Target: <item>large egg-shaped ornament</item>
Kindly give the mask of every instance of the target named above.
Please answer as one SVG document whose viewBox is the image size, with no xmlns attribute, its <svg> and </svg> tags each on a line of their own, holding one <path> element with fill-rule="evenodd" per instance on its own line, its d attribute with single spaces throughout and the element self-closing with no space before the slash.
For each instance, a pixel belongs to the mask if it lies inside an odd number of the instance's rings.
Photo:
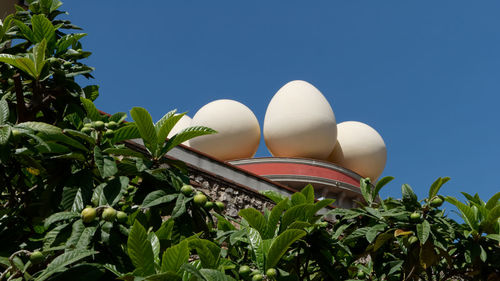
<svg viewBox="0 0 500 281">
<path fill-rule="evenodd" d="M 338 133 L 336 145 L 328 160 L 340 166 L 353 171 L 364 177 L 369 177 L 374 183 L 382 173 L 386 164 L 387 154 L 387 150 L 384 141 L 377 131 L 368 125 L 357 121 L 348 121 L 337 124 Z"/>
<path fill-rule="evenodd" d="M 337 126 L 334 113 L 329 103 L 320 91 L 308 82 L 298 80 L 287 83 L 273 97 L 268 106 L 265 117 L 263 128 L 264 137 L 267 147 L 273 156 L 284 157 L 297 157 L 319 159 L 327 159 L 335 146 L 337 135 Z"/>
<path fill-rule="evenodd" d="M 171 130 L 168 135 L 167 137 L 170 138 L 177 134 L 183 130 L 191 126 L 192 119 L 188 116 L 187 115 L 183 115 Z M 182 143 L 184 145 L 189 146 L 189 140 Z"/>
<path fill-rule="evenodd" d="M 260 139 L 260 127 L 257 119 L 253 112 L 246 106 L 234 100 L 223 99 L 211 102 L 202 107 L 195 115 L 190 126 L 205 126 L 214 129 L 218 133 L 194 138 L 190 140 L 190 146 L 214 157 L 224 161 L 242 158 L 250 158 L 255 154 L 258 148 Z"/>
</svg>

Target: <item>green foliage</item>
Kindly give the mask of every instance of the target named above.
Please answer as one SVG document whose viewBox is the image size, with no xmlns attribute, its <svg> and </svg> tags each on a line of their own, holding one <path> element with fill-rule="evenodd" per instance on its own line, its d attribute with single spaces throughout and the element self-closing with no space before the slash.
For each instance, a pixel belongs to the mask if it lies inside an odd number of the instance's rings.
<svg viewBox="0 0 500 281">
<path fill-rule="evenodd" d="M 102 114 L 92 102 L 99 96 L 98 86 L 93 85 L 82 88 L 76 83 L 76 76 L 91 78 L 92 68 L 80 62 L 91 54 L 83 50 L 80 41 L 86 34 L 64 32 L 79 29 L 67 20 L 59 20 L 61 2 L 57 0 L 31 0 L 28 11 L 21 9 L 6 18 L 0 28 L 0 184 L 0 239 L 4 242 L 0 250 L 0 280 L 249 280 L 457 280 L 500 280 L 500 192 L 485 202 L 477 195 L 463 194 L 467 201 L 446 197 L 462 216 L 464 223 L 454 221 L 440 208 L 443 198 L 438 192 L 450 178 L 439 178 L 430 186 L 427 199 L 419 200 L 410 185 L 402 185 L 402 199 L 380 198 L 379 191 L 394 178 L 381 178 L 374 186 L 368 178 L 360 181 L 362 200 L 354 209 L 332 208 L 333 199 L 315 200 L 314 186 L 310 185 L 289 197 L 269 190 L 262 193 L 276 203 L 272 210 L 242 209 L 238 218 L 224 216 L 224 207 L 189 185 L 189 176 L 183 163 L 167 159 L 164 154 L 187 139 L 216 132 L 206 127 L 190 127 L 167 140 L 168 134 L 183 115 L 171 110 L 155 123 L 146 109 L 135 107 L 129 112 L 134 122 L 125 123 L 127 113 L 119 112 L 110 116 Z M 146 146 L 144 150 L 126 141 L 140 137 Z"/>
</svg>

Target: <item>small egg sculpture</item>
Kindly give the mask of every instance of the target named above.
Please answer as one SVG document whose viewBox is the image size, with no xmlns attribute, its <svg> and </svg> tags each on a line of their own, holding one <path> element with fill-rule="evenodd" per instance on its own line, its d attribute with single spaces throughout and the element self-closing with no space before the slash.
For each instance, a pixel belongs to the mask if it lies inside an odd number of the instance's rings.
<svg viewBox="0 0 500 281">
<path fill-rule="evenodd" d="M 364 177 L 369 177 L 374 183 L 383 172 L 386 162 L 387 156 L 387 150 L 384 141 L 377 131 L 368 125 L 357 121 L 348 121 L 337 124 L 337 128 L 338 132 L 337 143 L 328 160 L 340 166 L 353 171 Z"/>
<path fill-rule="evenodd" d="M 263 133 L 267 148 L 273 156 L 280 157 L 293 157 L 310 158 L 323 160 L 327 159 L 335 145 L 337 137 L 337 126 L 334 113 L 329 103 L 320 91 L 312 85 L 306 81 L 296 80 L 288 83 L 278 90 L 270 102 L 267 109 L 263 126 Z"/>
<path fill-rule="evenodd" d="M 181 118 L 175 125 L 169 133 L 167 137 L 167 138 L 171 138 L 172 137 L 176 134 L 187 128 L 191 126 L 192 119 L 188 116 L 187 115 L 183 115 Z M 184 145 L 189 146 L 189 140 L 182 143 Z"/>
<path fill-rule="evenodd" d="M 218 133 L 194 138 L 190 140 L 190 147 L 198 150 L 221 160 L 225 161 L 243 158 L 251 158 L 256 152 L 258 148 L 260 140 L 260 127 L 257 119 L 253 112 L 246 106 L 239 102 L 232 100 L 224 99 L 211 102 L 202 107 L 194 116 L 190 126 L 205 126 L 214 129 Z"/>
</svg>

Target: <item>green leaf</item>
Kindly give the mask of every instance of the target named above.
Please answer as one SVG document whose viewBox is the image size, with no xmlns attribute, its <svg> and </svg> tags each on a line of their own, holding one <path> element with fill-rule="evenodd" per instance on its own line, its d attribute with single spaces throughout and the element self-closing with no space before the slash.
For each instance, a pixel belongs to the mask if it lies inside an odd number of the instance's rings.
<svg viewBox="0 0 500 281">
<path fill-rule="evenodd" d="M 10 137 L 11 133 L 11 127 L 9 126 L 3 125 L 5 126 L 0 126 L 0 145 L 3 145 L 7 143 Z"/>
<path fill-rule="evenodd" d="M 30 59 L 25 57 L 21 57 L 5 54 L 0 54 L 0 62 L 3 62 L 11 65 L 25 72 L 29 75 L 34 78 L 37 78 L 36 68 L 34 63 L 35 62 Z"/>
<path fill-rule="evenodd" d="M 167 249 L 163 254 L 161 269 L 162 272 L 169 271 L 178 272 L 183 264 L 187 263 L 189 259 L 189 254 L 188 241 L 184 240 L 182 242 Z"/>
<path fill-rule="evenodd" d="M 96 251 L 86 250 L 79 249 L 61 254 L 49 263 L 46 269 L 39 277 L 34 280 L 41 281 L 45 280 L 55 273 L 60 272 L 65 270 L 67 265 L 69 265 L 85 258 L 98 253 Z"/>
<path fill-rule="evenodd" d="M 189 127 L 183 130 L 169 139 L 161 151 L 160 155 L 163 155 L 176 146 L 186 141 L 194 138 L 200 136 L 217 133 L 218 132 L 214 130 L 203 126 L 192 126 L 194 127 Z"/>
<path fill-rule="evenodd" d="M 94 155 L 95 163 L 100 173 L 102 178 L 106 178 L 112 176 L 118 172 L 118 171 L 115 160 L 112 157 L 108 156 L 103 156 L 101 149 L 97 146 L 95 146 L 94 149 Z"/>
<path fill-rule="evenodd" d="M 253 228 L 249 227 L 247 229 L 247 234 L 248 240 L 254 256 L 255 256 L 255 262 L 260 271 L 264 271 L 265 269 L 265 254 L 266 254 L 263 249 L 263 241 L 261 236 L 257 230 Z"/>
<path fill-rule="evenodd" d="M 276 266 L 283 255 L 294 242 L 300 239 L 306 235 L 306 231 L 295 229 L 287 229 L 276 238 L 271 245 L 271 246 L 267 255 L 266 269 L 271 268 Z"/>
<path fill-rule="evenodd" d="M 184 113 L 176 115 L 175 116 L 176 110 L 172 110 L 166 114 L 154 125 L 158 136 L 157 141 L 158 144 L 162 144 L 165 142 L 168 135 L 177 122 L 186 114 Z"/>
<path fill-rule="evenodd" d="M 447 196 L 445 200 L 454 205 L 460 210 L 462 217 L 471 230 L 478 230 L 478 222 L 475 217 L 474 213 L 470 207 L 459 201 L 455 198 L 450 196 Z"/>
<path fill-rule="evenodd" d="M 75 218 L 80 217 L 80 214 L 76 212 L 58 212 L 60 213 L 55 213 L 50 216 L 46 219 L 45 218 L 44 227 L 47 229 L 54 223 L 59 221 L 71 219 Z"/>
<path fill-rule="evenodd" d="M 306 203 L 314 203 L 315 197 L 313 185 L 309 184 L 301 190 L 301 193 L 305 196 L 306 200 Z"/>
<path fill-rule="evenodd" d="M 286 199 L 288 199 L 288 197 L 275 191 L 269 190 L 264 190 L 259 192 L 273 201 L 277 204 Z"/>
<path fill-rule="evenodd" d="M 297 205 L 292 207 L 286 211 L 283 215 L 281 222 L 280 228 L 280 232 L 283 232 L 292 222 L 297 221 L 308 221 L 308 215 L 313 205 L 309 204 L 300 204 L 302 205 Z"/>
<path fill-rule="evenodd" d="M 393 238 L 393 229 L 389 229 L 389 230 L 377 236 L 377 237 L 374 243 L 373 244 L 373 251 L 375 252 L 379 250 L 385 243 Z"/>
<path fill-rule="evenodd" d="M 418 204 L 418 199 L 416 195 L 413 191 L 411 187 L 407 184 L 403 184 L 402 187 L 402 193 L 403 199 L 402 197 L 403 202 L 406 202 L 413 205 L 414 204 Z"/>
<path fill-rule="evenodd" d="M 485 206 L 487 210 L 490 210 L 499 204 L 500 196 L 500 192 L 498 192 L 490 198 L 487 202 Z"/>
<path fill-rule="evenodd" d="M 144 158 L 145 156 L 141 153 L 128 148 L 119 148 L 111 147 L 113 148 L 108 148 L 102 151 L 104 152 L 104 153 L 116 155 L 127 156 L 140 158 Z"/>
<path fill-rule="evenodd" d="M 95 139 L 88 135 L 82 132 L 76 130 L 68 129 L 64 129 L 63 132 L 64 134 L 68 134 L 70 135 L 78 138 L 85 141 L 91 145 L 94 145 L 95 143 Z"/>
<path fill-rule="evenodd" d="M 369 178 L 365 178 L 360 180 L 360 189 L 363 196 L 363 197 L 369 206 L 370 205 L 373 201 L 371 190 L 370 180 Z"/>
<path fill-rule="evenodd" d="M 263 239 L 268 239 L 274 237 L 274 235 L 278 226 L 279 221 L 283 212 L 288 206 L 288 198 L 284 198 L 286 199 L 282 200 L 273 207 L 269 216 L 266 228 L 265 235 L 263 235 Z"/>
<path fill-rule="evenodd" d="M 160 242 L 158 238 L 154 232 L 149 232 L 148 235 L 148 240 L 149 240 L 152 247 L 154 258 L 155 264 L 157 269 L 161 268 L 160 267 Z"/>
<path fill-rule="evenodd" d="M 424 221 L 416 226 L 417 232 L 417 237 L 418 237 L 421 244 L 422 245 L 426 243 L 431 231 L 431 228 L 429 222 L 426 220 L 424 220 Z"/>
<path fill-rule="evenodd" d="M 82 89 L 85 94 L 85 98 L 89 99 L 91 101 L 95 101 L 99 95 L 99 86 L 97 85 L 88 85 Z M 74 35 L 73 33 L 72 35 Z"/>
<path fill-rule="evenodd" d="M 144 278 L 145 281 L 179 281 L 183 279 L 180 276 L 174 272 L 168 271 L 169 272 L 164 272 L 157 274 L 151 275 Z M 138 281 L 138 279 L 137 278 L 133 279 Z"/>
<path fill-rule="evenodd" d="M 189 247 L 195 249 L 200 258 L 202 264 L 204 268 L 216 268 L 219 262 L 220 254 L 221 249 L 217 245 L 210 241 L 203 239 L 194 238 L 196 239 L 189 240 Z"/>
<path fill-rule="evenodd" d="M 95 121 L 100 121 L 102 120 L 102 116 L 99 111 L 91 100 L 81 97 L 80 98 L 80 99 L 84 108 L 87 113 L 87 116 L 90 120 Z"/>
<path fill-rule="evenodd" d="M 47 42 L 44 38 L 41 42 L 33 47 L 32 51 L 36 74 L 35 78 L 39 79 L 46 62 L 45 58 L 45 54 L 47 46 Z"/>
<path fill-rule="evenodd" d="M 136 123 L 128 123 L 128 124 L 116 130 L 112 140 L 113 143 L 119 142 L 132 139 L 140 138 L 141 136 L 135 124 Z"/>
<path fill-rule="evenodd" d="M 84 145 L 80 142 L 68 136 L 61 133 L 55 134 L 46 134 L 45 132 L 41 132 L 40 134 L 39 132 L 39 136 L 46 141 L 56 141 L 73 147 L 74 148 L 81 150 L 88 153 L 88 149 L 86 145 Z"/>
<path fill-rule="evenodd" d="M 164 191 L 162 190 L 157 190 L 152 192 L 151 192 L 146 196 L 141 205 L 142 208 L 149 208 L 161 204 L 170 202 L 177 198 L 178 194 L 168 194 Z"/>
<path fill-rule="evenodd" d="M 153 252 L 151 244 L 148 239 L 146 231 L 142 225 L 140 224 L 138 220 L 135 220 L 134 224 L 131 229 L 129 235 L 127 243 L 127 248 L 129 256 L 136 269 L 138 276 L 146 276 L 151 275 L 155 273 Z"/>
<path fill-rule="evenodd" d="M 185 213 L 186 211 L 186 203 L 193 199 L 191 198 L 193 197 L 187 198 L 182 194 L 178 194 L 177 197 L 176 203 L 173 210 L 172 211 L 171 217 L 175 219 L 175 218 L 179 217 Z"/>
<path fill-rule="evenodd" d="M 45 123 L 41 122 L 24 122 L 14 126 L 17 127 L 22 128 L 29 129 L 47 134 L 48 135 L 55 135 L 62 134 L 62 130 L 58 127 Z"/>
<path fill-rule="evenodd" d="M 443 184 L 444 184 L 451 179 L 448 177 L 442 178 L 440 177 L 432 184 L 429 190 L 428 200 L 429 198 L 429 200 L 436 196 L 438 193 Z"/>
<path fill-rule="evenodd" d="M 374 188 L 372 196 L 372 197 L 374 201 L 377 197 L 381 189 L 386 185 L 393 180 L 394 180 L 394 177 L 388 176 L 385 177 L 377 181 L 375 188 Z"/>
<path fill-rule="evenodd" d="M 200 274 L 204 277 L 206 281 L 235 281 L 235 279 L 227 275 L 220 271 L 212 269 L 207 269 L 203 268 L 205 269 L 200 269 Z"/>
<path fill-rule="evenodd" d="M 299 192 L 295 192 L 297 193 L 292 194 L 291 198 L 292 206 L 301 205 L 299 204 L 304 204 L 308 203 L 305 195 Z"/>
<path fill-rule="evenodd" d="M 174 220 L 172 219 L 168 219 L 167 221 L 163 222 L 161 226 L 155 233 L 160 240 L 171 240 L 172 233 L 174 225 Z"/>
<path fill-rule="evenodd" d="M 109 117 L 109 121 L 113 121 L 119 124 L 124 121 L 127 117 L 127 114 L 124 112 L 118 112 Z"/>
<path fill-rule="evenodd" d="M 420 247 L 420 251 L 419 255 L 420 259 L 420 264 L 422 268 L 426 269 L 430 267 L 440 260 L 434 249 L 434 247 L 431 242 L 427 242 Z"/>
<path fill-rule="evenodd" d="M 5 124 L 8 120 L 9 116 L 9 109 L 7 101 L 5 99 L 1 99 L 0 102 L 0 125 L 1 125 Z"/>
<path fill-rule="evenodd" d="M 33 34 L 35 42 L 33 43 L 38 43 L 43 41 L 44 39 L 48 42 L 54 41 L 55 37 L 55 31 L 54 27 L 49 19 L 48 19 L 43 15 L 39 14 L 41 15 L 33 15 L 31 19 L 32 26 L 33 30 Z"/>
<path fill-rule="evenodd" d="M 142 139 L 143 139 L 145 145 L 153 156 L 157 156 L 157 134 L 151 116 L 147 110 L 143 108 L 139 107 L 134 107 L 130 112 Z"/>
<path fill-rule="evenodd" d="M 492 224 L 496 222 L 500 216 L 500 205 L 498 205 L 492 209 L 488 212 L 488 217 L 487 215 L 486 221 L 490 224 Z"/>
<path fill-rule="evenodd" d="M 323 200 L 316 202 L 311 208 L 308 215 L 308 220 L 309 222 L 313 222 L 314 216 L 317 212 L 326 207 L 334 203 L 335 201 L 335 199 L 323 199 Z"/>
<path fill-rule="evenodd" d="M 238 214 L 248 222 L 251 227 L 257 230 L 260 234 L 260 235 L 264 235 L 265 230 L 267 225 L 266 220 L 262 214 L 257 210 L 253 208 L 246 208 L 248 209 L 244 209 L 240 210 Z"/>
<path fill-rule="evenodd" d="M 33 43 L 37 43 L 35 41 L 35 37 L 33 31 L 25 24 L 22 21 L 15 19 L 14 20 L 15 25 L 19 28 L 19 29 L 22 35 L 29 41 Z"/>
</svg>

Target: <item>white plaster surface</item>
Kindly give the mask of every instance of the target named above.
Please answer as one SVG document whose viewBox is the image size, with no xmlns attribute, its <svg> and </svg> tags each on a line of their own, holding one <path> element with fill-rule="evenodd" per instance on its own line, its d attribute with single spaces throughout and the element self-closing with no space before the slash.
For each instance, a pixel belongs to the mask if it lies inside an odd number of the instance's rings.
<svg viewBox="0 0 500 281">
<path fill-rule="evenodd" d="M 288 83 L 281 88 L 273 97 L 268 106 L 265 117 L 263 128 L 264 137 L 267 147 L 273 156 L 280 157 L 297 157 L 319 159 L 323 160 L 327 159 L 335 146 L 337 135 L 337 126 L 334 113 L 329 103 L 320 91 L 308 82 L 299 80 L 295 80 Z"/>
<path fill-rule="evenodd" d="M 239 102 L 233 100 L 223 99 L 211 102 L 201 108 L 192 119 L 191 126 L 205 126 L 215 130 L 219 133 L 194 138 L 190 140 L 190 146 L 205 153 L 224 161 L 242 158 L 248 158 L 253 157 L 258 148 L 260 139 L 260 127 L 257 119 L 252 111 L 246 106 Z"/>
<path fill-rule="evenodd" d="M 330 161 L 340 166 L 351 170 L 364 177 L 369 177 L 374 183 L 384 170 L 387 158 L 387 150 L 384 141 L 378 132 L 367 124 L 355 121 L 348 121 L 337 124 L 338 131 L 337 144 L 328 159 Z"/>
</svg>

